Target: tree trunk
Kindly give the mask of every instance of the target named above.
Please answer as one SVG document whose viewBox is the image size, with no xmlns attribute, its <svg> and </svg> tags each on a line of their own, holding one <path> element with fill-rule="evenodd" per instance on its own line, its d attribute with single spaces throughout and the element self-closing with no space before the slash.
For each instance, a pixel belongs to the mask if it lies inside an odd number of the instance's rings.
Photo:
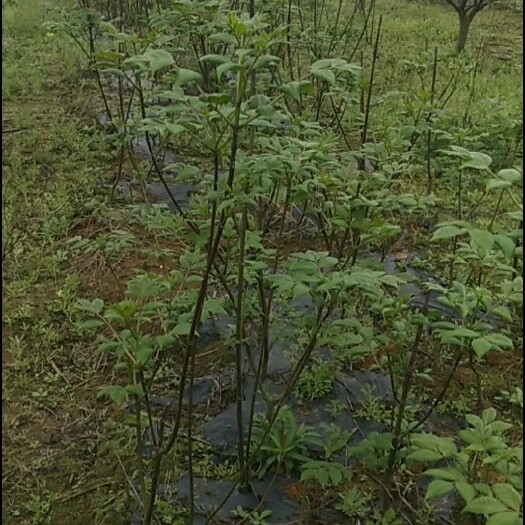
<svg viewBox="0 0 525 525">
<path fill-rule="evenodd" d="M 471 21 L 468 15 L 464 14 L 459 14 L 459 31 L 456 48 L 457 52 L 460 53 L 464 50 L 466 43 L 467 37 L 469 32 L 470 26 Z"/>
</svg>

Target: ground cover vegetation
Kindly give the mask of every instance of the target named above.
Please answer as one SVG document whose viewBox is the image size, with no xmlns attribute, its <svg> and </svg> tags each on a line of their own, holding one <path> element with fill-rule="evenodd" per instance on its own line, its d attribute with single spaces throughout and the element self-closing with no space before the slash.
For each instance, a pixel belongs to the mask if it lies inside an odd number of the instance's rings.
<svg viewBox="0 0 525 525">
<path fill-rule="evenodd" d="M 3 521 L 15 524 L 326 524 L 517 524 L 522 522 L 522 210 L 522 19 L 514 3 L 405 0 L 276 0 L 243 2 L 222 0 L 3 0 L 2 261 L 3 299 Z"/>
</svg>

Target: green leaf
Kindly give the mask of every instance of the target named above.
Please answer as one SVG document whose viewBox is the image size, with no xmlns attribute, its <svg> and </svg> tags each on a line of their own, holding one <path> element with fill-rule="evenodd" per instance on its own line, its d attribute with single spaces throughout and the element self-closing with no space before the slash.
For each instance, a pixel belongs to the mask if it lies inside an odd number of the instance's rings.
<svg viewBox="0 0 525 525">
<path fill-rule="evenodd" d="M 486 336 L 485 337 L 488 341 L 498 348 L 502 348 L 513 349 L 514 347 L 512 340 L 508 337 L 502 334 L 497 333 L 493 333 Z"/>
<path fill-rule="evenodd" d="M 189 323 L 183 323 L 179 324 L 174 328 L 173 333 L 180 336 L 187 336 L 190 334 L 191 328 L 191 324 Z"/>
<path fill-rule="evenodd" d="M 512 183 L 511 183 L 507 181 L 496 179 L 490 179 L 487 183 L 486 187 L 486 191 L 489 191 L 495 189 L 502 189 L 512 187 Z"/>
<path fill-rule="evenodd" d="M 494 245 L 494 237 L 489 231 L 477 229 L 473 229 L 469 231 L 471 239 L 474 246 L 477 250 L 480 253 L 484 256 L 488 255 L 492 249 Z"/>
<path fill-rule="evenodd" d="M 153 348 L 146 346 L 142 346 L 137 350 L 136 355 L 136 357 L 140 364 L 145 365 L 143 364 L 149 363 L 148 362 L 154 354 L 155 352 L 154 348 Z"/>
<path fill-rule="evenodd" d="M 523 212 L 521 211 L 516 211 L 512 212 L 508 212 L 505 214 L 514 220 L 518 221 L 522 221 L 523 219 Z"/>
<path fill-rule="evenodd" d="M 497 483 L 492 486 L 492 491 L 495 497 L 503 503 L 509 508 L 516 511 L 519 511 L 522 504 L 522 496 L 509 484 Z"/>
<path fill-rule="evenodd" d="M 333 59 L 327 58 L 329 59 L 322 59 L 318 60 L 311 65 L 312 70 L 313 69 L 324 69 L 332 67 L 338 60 L 339 59 Z M 344 61 L 340 62 L 344 64 Z"/>
<path fill-rule="evenodd" d="M 214 54 L 203 55 L 199 60 L 202 62 L 205 62 L 213 64 L 222 64 L 229 61 L 230 60 L 226 57 L 222 55 Z"/>
<path fill-rule="evenodd" d="M 153 297 L 158 294 L 167 289 L 165 285 L 158 279 L 144 274 L 140 274 L 135 276 L 132 280 L 128 282 L 127 290 L 127 294 L 133 297 L 142 298 L 148 298 Z"/>
<path fill-rule="evenodd" d="M 398 277 L 393 275 L 385 275 L 379 278 L 380 282 L 385 285 L 390 286 L 397 289 L 400 285 L 400 281 Z"/>
<path fill-rule="evenodd" d="M 466 421 L 474 428 L 479 430 L 483 428 L 483 423 L 482 419 L 478 416 L 474 414 L 467 414 L 465 417 Z"/>
<path fill-rule="evenodd" d="M 287 95 L 299 103 L 301 94 L 313 94 L 314 90 L 312 83 L 307 81 L 293 81 L 288 83 L 281 85 L 279 89 Z"/>
<path fill-rule="evenodd" d="M 472 339 L 477 338 L 479 337 L 479 333 L 473 330 L 463 327 L 459 327 L 455 329 L 444 333 L 446 333 L 448 337 L 464 338 L 468 338 Z"/>
<path fill-rule="evenodd" d="M 480 337 L 480 338 L 472 340 L 472 347 L 478 358 L 481 359 L 493 348 L 493 344 L 484 337 Z"/>
<path fill-rule="evenodd" d="M 452 481 L 463 482 L 465 479 L 463 475 L 457 470 L 453 468 L 443 468 L 439 469 L 430 469 L 424 472 L 424 476 L 431 476 L 437 479 L 448 481 Z"/>
<path fill-rule="evenodd" d="M 474 430 L 470 429 L 465 429 L 460 431 L 459 430 L 459 435 L 462 440 L 466 443 L 470 445 L 475 444 L 480 444 L 481 442 L 481 438 L 478 432 Z"/>
<path fill-rule="evenodd" d="M 164 50 L 150 50 L 144 55 L 148 57 L 151 71 L 156 72 L 160 70 L 173 64 L 174 60 L 171 54 Z"/>
<path fill-rule="evenodd" d="M 259 70 L 267 67 L 270 66 L 276 65 L 280 60 L 280 58 L 276 56 L 270 55 L 261 55 L 263 56 L 259 57 L 253 65 L 253 69 L 255 70 Z"/>
<path fill-rule="evenodd" d="M 100 71 L 107 75 L 112 75 L 123 78 L 126 78 L 126 76 L 124 72 L 122 70 L 114 68 L 105 68 Z"/>
<path fill-rule="evenodd" d="M 332 71 L 324 69 L 315 69 L 311 68 L 311 73 L 318 78 L 325 81 L 331 85 L 335 84 L 336 78 L 335 73 Z"/>
<path fill-rule="evenodd" d="M 80 328 L 85 330 L 89 330 L 100 327 L 104 325 L 103 321 L 102 321 L 98 319 L 89 319 L 79 325 Z"/>
<path fill-rule="evenodd" d="M 492 497 L 492 493 L 489 485 L 485 483 L 474 483 L 473 485 L 477 492 L 486 496 Z"/>
<path fill-rule="evenodd" d="M 227 33 L 215 33 L 217 34 L 212 34 L 207 36 L 207 38 L 210 43 L 213 42 L 226 43 L 224 44 L 234 45 L 238 42 L 237 41 L 234 35 Z"/>
<path fill-rule="evenodd" d="M 181 133 L 186 131 L 185 127 L 181 125 L 169 123 L 165 122 L 164 125 L 168 132 L 173 136 L 179 135 Z"/>
<path fill-rule="evenodd" d="M 502 512 L 491 515 L 487 520 L 486 525 L 523 525 L 523 519 L 521 515 L 517 512 Z"/>
<path fill-rule="evenodd" d="M 208 299 L 203 306 L 201 318 L 201 322 L 205 321 L 214 315 L 226 315 L 226 311 L 224 307 L 224 300 L 220 299 Z"/>
<path fill-rule="evenodd" d="M 452 238 L 465 234 L 468 230 L 465 228 L 461 228 L 453 225 L 444 226 L 439 228 L 434 234 L 431 240 L 433 241 Z"/>
<path fill-rule="evenodd" d="M 476 495 L 476 491 L 475 491 L 474 487 L 465 481 L 459 481 L 455 483 L 455 487 L 466 503 L 468 503 L 474 499 Z"/>
<path fill-rule="evenodd" d="M 82 310 L 97 314 L 101 312 L 104 306 L 104 302 L 100 299 L 97 298 L 90 302 L 89 300 L 81 299 L 78 302 L 78 308 Z"/>
<path fill-rule="evenodd" d="M 318 461 L 309 461 L 302 466 L 301 481 L 315 480 L 324 488 L 330 485 L 331 481 L 335 485 L 339 484 L 343 477 L 342 467 L 339 465 L 334 465 L 328 462 Z M 340 475 L 335 474 L 335 484 L 334 481 L 334 472 L 338 472 Z M 303 455 L 299 455 L 297 459 L 302 459 Z"/>
<path fill-rule="evenodd" d="M 500 318 L 510 322 L 512 321 L 512 315 L 510 311 L 506 306 L 500 305 L 491 309 L 492 314 Z"/>
<path fill-rule="evenodd" d="M 104 31 L 109 34 L 116 35 L 118 34 L 118 31 L 116 27 L 112 24 L 108 22 L 103 22 L 102 20 L 99 24 L 100 29 Z"/>
<path fill-rule="evenodd" d="M 465 507 L 462 512 L 468 512 L 473 514 L 486 515 L 491 515 L 496 513 L 505 512 L 508 508 L 501 502 L 494 497 L 486 496 L 480 496 L 469 502 Z"/>
<path fill-rule="evenodd" d="M 442 459 L 443 457 L 441 454 L 435 451 L 431 450 L 420 449 L 413 452 L 408 455 L 407 459 L 418 462 L 429 463 L 435 462 Z"/>
<path fill-rule="evenodd" d="M 494 241 L 496 245 L 500 248 L 504 255 L 506 259 L 510 261 L 513 257 L 515 252 L 515 244 L 513 240 L 509 237 L 503 235 L 494 235 Z"/>
<path fill-rule="evenodd" d="M 171 346 L 175 343 L 175 338 L 170 334 L 161 334 L 163 335 L 156 336 L 155 339 L 155 343 L 161 348 L 165 348 Z"/>
<path fill-rule="evenodd" d="M 291 276 L 286 274 L 276 274 L 269 276 L 268 281 L 274 286 L 278 288 L 281 293 L 286 293 L 293 289 L 295 284 Z"/>
<path fill-rule="evenodd" d="M 97 395 L 97 399 L 104 397 L 109 398 L 117 403 L 121 403 L 127 399 L 128 392 L 124 387 L 115 385 L 113 386 L 108 386 L 103 388 L 99 391 Z"/>
<path fill-rule="evenodd" d="M 481 421 L 486 425 L 493 422 L 494 421 L 496 421 L 496 415 L 497 417 L 496 409 L 492 407 L 490 407 L 485 409 L 481 415 Z"/>
<path fill-rule="evenodd" d="M 442 454 L 442 457 L 450 457 L 454 456 L 457 452 L 457 448 L 452 438 L 441 438 L 437 445 L 438 452 Z"/>
<path fill-rule="evenodd" d="M 118 353 L 118 351 L 122 349 L 121 348 L 120 344 L 114 341 L 105 341 L 99 345 L 98 350 L 100 352 L 111 352 Z"/>
<path fill-rule="evenodd" d="M 267 120 L 261 119 L 255 119 L 250 121 L 248 125 L 249 127 L 253 127 L 269 129 L 273 129 L 276 127 L 272 123 Z"/>
<path fill-rule="evenodd" d="M 126 386 L 126 391 L 131 395 L 133 395 L 141 398 L 144 397 L 144 391 L 141 384 L 131 384 Z"/>
<path fill-rule="evenodd" d="M 512 428 L 512 424 L 501 421 L 496 421 L 491 424 L 491 429 L 494 434 L 499 435 L 511 428 Z"/>
<path fill-rule="evenodd" d="M 294 299 L 303 295 L 309 294 L 310 292 L 310 287 L 302 283 L 299 283 L 294 285 L 292 292 L 292 298 Z"/>
<path fill-rule="evenodd" d="M 518 170 L 510 168 L 500 170 L 497 174 L 497 177 L 502 180 L 510 183 L 514 185 L 515 184 L 522 182 L 522 174 Z"/>
<path fill-rule="evenodd" d="M 466 159 L 470 157 L 470 153 L 467 149 L 457 146 L 450 146 L 451 150 L 452 151 L 441 151 L 444 153 L 448 155 L 461 157 Z"/>
<path fill-rule="evenodd" d="M 229 94 L 225 93 L 210 93 L 212 94 L 207 94 L 203 96 L 203 99 L 207 101 L 209 103 L 218 106 L 229 104 L 231 101 L 231 97 Z"/>
<path fill-rule="evenodd" d="M 478 152 L 469 152 L 470 159 L 463 163 L 460 167 L 460 169 L 468 168 L 478 170 L 488 170 L 492 162 L 492 158 L 485 154 Z"/>
<path fill-rule="evenodd" d="M 329 470 L 330 477 L 332 486 L 336 486 L 339 485 L 343 479 L 343 473 L 340 469 L 334 468 Z"/>
<path fill-rule="evenodd" d="M 200 73 L 189 69 L 179 68 L 176 74 L 176 85 L 180 86 L 184 86 L 192 83 L 200 81 L 201 77 Z"/>
<path fill-rule="evenodd" d="M 216 70 L 218 80 L 220 80 L 223 74 L 230 70 L 237 71 L 243 68 L 240 64 L 229 61 L 219 65 Z"/>
<path fill-rule="evenodd" d="M 454 489 L 454 483 L 452 482 L 437 479 L 431 482 L 428 487 L 426 492 L 425 499 L 428 500 L 434 499 L 438 497 L 448 493 Z"/>
</svg>

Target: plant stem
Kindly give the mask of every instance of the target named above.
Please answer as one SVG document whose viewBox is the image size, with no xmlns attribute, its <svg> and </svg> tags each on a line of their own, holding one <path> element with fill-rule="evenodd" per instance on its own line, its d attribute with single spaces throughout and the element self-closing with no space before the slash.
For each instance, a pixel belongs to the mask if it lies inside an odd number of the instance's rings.
<svg viewBox="0 0 525 525">
<path fill-rule="evenodd" d="M 361 136 L 361 145 L 363 146 L 367 143 L 367 138 L 370 114 L 372 92 L 379 45 L 383 17 L 380 15 L 378 26 L 373 52 L 371 69 L 366 103 L 364 117 L 364 121 Z M 360 160 L 362 164 L 358 169 L 364 170 L 364 158 Z"/>
<path fill-rule="evenodd" d="M 245 244 L 247 228 L 247 212 L 246 205 L 243 205 L 239 238 L 238 272 L 237 276 L 236 325 L 235 359 L 236 363 L 236 401 L 237 413 L 238 453 L 239 470 L 243 476 L 241 480 L 241 490 L 248 490 L 249 482 L 249 470 L 246 466 L 246 460 L 244 452 L 244 438 L 243 415 L 242 411 L 243 399 L 242 389 L 243 385 L 242 354 L 244 335 L 244 288 Z"/>
<path fill-rule="evenodd" d="M 488 226 L 488 231 L 491 232 L 496 218 L 500 208 L 501 204 L 505 191 L 505 189 L 502 189 L 499 196 L 497 203 Z"/>
<path fill-rule="evenodd" d="M 450 369 L 444 384 L 439 394 L 434 401 L 431 406 L 422 419 L 420 419 L 416 425 L 410 429 L 412 432 L 416 430 L 422 426 L 429 418 L 433 412 L 442 401 L 447 391 L 452 379 L 461 359 L 461 350 L 457 349 L 453 364 Z"/>
<path fill-rule="evenodd" d="M 483 396 L 481 378 L 479 371 L 476 366 L 474 359 L 474 355 L 472 351 L 469 351 L 469 365 L 476 378 L 476 385 L 477 403 L 478 409 L 481 409 L 483 402 Z"/>
<path fill-rule="evenodd" d="M 417 360 L 417 356 L 421 346 L 421 342 L 423 333 L 424 323 L 420 322 L 417 328 L 415 337 L 412 346 L 405 376 L 399 401 L 399 406 L 395 426 L 393 432 L 392 447 L 388 459 L 387 470 L 385 476 L 385 486 L 390 486 L 394 472 L 396 459 L 400 444 L 401 431 L 408 399 L 412 386 L 412 380 L 415 370 Z M 426 313 L 428 306 L 429 295 L 427 293 L 422 313 Z"/>
<path fill-rule="evenodd" d="M 430 123 L 433 113 L 433 107 L 435 95 L 435 88 L 437 72 L 438 53 L 438 49 L 439 48 L 435 47 L 434 52 L 434 56 L 433 71 L 432 75 L 430 109 L 427 118 L 427 127 L 428 125 L 427 137 L 427 194 L 431 194 L 433 190 L 433 180 L 431 166 L 431 141 L 432 133 L 430 127 Z"/>
<path fill-rule="evenodd" d="M 213 265 L 218 254 L 219 246 L 226 223 L 226 213 L 223 209 L 219 217 L 217 231 L 214 236 L 215 223 L 211 222 L 209 235 L 210 241 L 208 250 L 207 265 L 201 283 L 197 299 L 185 353 L 182 371 L 180 375 L 180 381 L 177 414 L 175 423 L 167 443 L 155 454 L 153 464 L 152 487 L 144 521 L 144 525 L 151 525 L 154 503 L 159 479 L 162 458 L 172 449 L 178 438 L 182 415 L 182 409 L 185 385 L 190 365 L 195 363 L 193 357 L 196 350 L 196 330 L 200 321 Z M 227 184 L 231 191 L 235 177 L 236 160 L 238 149 L 238 143 L 240 127 L 239 125 L 242 101 L 245 88 L 244 76 L 239 71 L 238 76 L 237 96 L 236 101 L 230 153 L 230 163 Z M 190 523 L 193 518 L 194 510 L 194 494 L 191 481 L 190 482 Z M 190 397 L 193 385 L 193 378 L 190 374 Z M 189 427 L 194 423 L 190 420 Z M 218 205 L 215 200 L 214 207 Z"/>
</svg>

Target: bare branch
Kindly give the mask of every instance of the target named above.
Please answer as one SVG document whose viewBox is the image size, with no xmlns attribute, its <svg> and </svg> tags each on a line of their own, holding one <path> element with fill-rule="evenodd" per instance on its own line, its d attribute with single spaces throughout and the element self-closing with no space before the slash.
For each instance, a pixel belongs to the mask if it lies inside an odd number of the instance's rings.
<svg viewBox="0 0 525 525">
<path fill-rule="evenodd" d="M 444 0 L 459 13 L 460 7 L 456 2 L 455 0 Z"/>
</svg>

